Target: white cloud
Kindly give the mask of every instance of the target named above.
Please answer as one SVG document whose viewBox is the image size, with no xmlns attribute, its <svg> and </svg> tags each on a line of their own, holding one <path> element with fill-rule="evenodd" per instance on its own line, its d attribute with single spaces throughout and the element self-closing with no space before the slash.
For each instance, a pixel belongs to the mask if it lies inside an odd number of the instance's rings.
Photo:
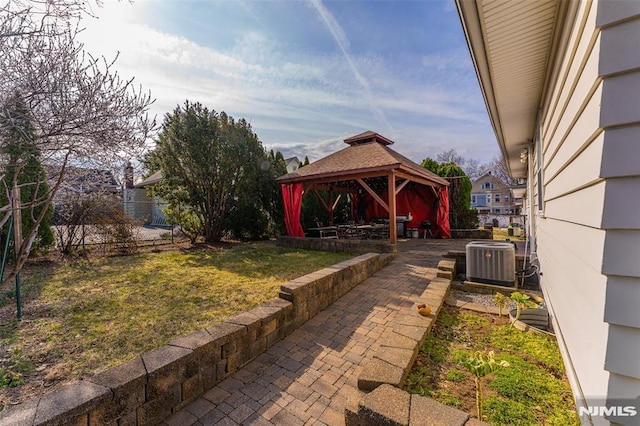
<svg viewBox="0 0 640 426">
<path fill-rule="evenodd" d="M 120 52 L 116 67 L 123 78 L 133 78 L 157 99 L 152 111 L 160 117 L 188 99 L 248 120 L 265 145 L 302 158 L 307 154 L 313 161 L 343 147 L 342 139 L 365 130 L 376 131 L 396 141 L 395 149 L 418 162 L 433 150 L 437 152 L 453 147 L 462 153 L 473 153 L 475 158 L 490 160 L 497 151 L 474 76 L 469 71 L 470 62 L 464 49 L 431 54 L 415 60 L 417 67 L 404 67 L 402 62 L 392 63 L 382 56 L 364 52 L 352 53 L 347 34 L 323 3 L 314 1 L 313 8 L 328 30 L 328 35 L 338 47 L 336 51 L 319 54 L 292 49 L 292 41 L 284 42 L 272 34 L 261 31 L 259 25 L 245 32 L 225 49 L 201 45 L 185 37 L 151 27 L 140 9 L 127 3 L 109 3 L 99 11 L 100 19 L 87 21 L 87 30 L 82 35 L 88 50 L 111 58 Z M 256 22 L 264 18 L 252 12 Z M 482 149 L 467 148 L 472 144 L 480 145 Z"/>
</svg>

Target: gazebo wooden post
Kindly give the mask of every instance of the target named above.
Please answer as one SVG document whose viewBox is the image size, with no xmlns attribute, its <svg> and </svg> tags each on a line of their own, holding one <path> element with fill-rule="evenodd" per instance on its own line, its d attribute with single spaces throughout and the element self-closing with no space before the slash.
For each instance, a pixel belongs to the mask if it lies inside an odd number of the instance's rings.
<svg viewBox="0 0 640 426">
<path fill-rule="evenodd" d="M 397 242 L 396 210 L 395 174 L 392 171 L 388 176 L 388 195 L 389 217 L 389 235 L 391 244 L 396 244 Z"/>
</svg>

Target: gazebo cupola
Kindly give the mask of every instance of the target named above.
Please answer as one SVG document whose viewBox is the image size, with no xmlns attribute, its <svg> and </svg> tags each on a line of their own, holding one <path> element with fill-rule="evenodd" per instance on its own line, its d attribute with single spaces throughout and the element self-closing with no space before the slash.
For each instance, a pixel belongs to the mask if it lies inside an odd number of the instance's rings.
<svg viewBox="0 0 640 426">
<path fill-rule="evenodd" d="M 345 143 L 351 146 L 361 145 L 372 142 L 376 142 L 384 146 L 392 145 L 395 142 L 381 135 L 371 131 L 367 131 L 360 134 L 351 137 L 344 140 L 344 144 Z"/>
</svg>

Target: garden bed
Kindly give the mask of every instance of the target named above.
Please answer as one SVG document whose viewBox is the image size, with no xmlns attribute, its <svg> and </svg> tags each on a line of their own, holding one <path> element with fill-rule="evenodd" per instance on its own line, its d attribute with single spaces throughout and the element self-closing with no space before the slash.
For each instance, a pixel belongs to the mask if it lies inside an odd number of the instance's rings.
<svg viewBox="0 0 640 426">
<path fill-rule="evenodd" d="M 440 402 L 469 412 L 472 417 L 476 417 L 476 392 L 474 378 L 461 363 L 476 351 L 494 351 L 496 361 L 507 361 L 510 366 L 498 369 L 481 380 L 483 392 L 484 420 L 496 425 L 535 424 L 580 425 L 579 419 L 576 413 L 573 396 L 565 374 L 563 362 L 555 341 L 551 336 L 523 332 L 511 326 L 507 318 L 485 313 L 474 312 L 446 305 L 442 310 L 432 331 L 427 338 L 409 375 L 407 389 L 411 393 L 430 397 Z"/>
</svg>

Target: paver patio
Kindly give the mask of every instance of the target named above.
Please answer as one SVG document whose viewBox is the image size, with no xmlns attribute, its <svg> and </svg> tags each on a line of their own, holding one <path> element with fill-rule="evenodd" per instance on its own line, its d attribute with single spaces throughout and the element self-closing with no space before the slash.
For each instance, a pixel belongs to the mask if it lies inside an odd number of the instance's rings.
<svg viewBox="0 0 640 426">
<path fill-rule="evenodd" d="M 400 311 L 411 308 L 428 284 L 436 275 L 436 265 L 446 250 L 463 250 L 468 240 L 448 240 L 418 239 L 398 242 L 398 256 L 387 266 L 368 279 L 233 375 L 208 391 L 200 398 L 165 421 L 165 425 L 173 426 L 202 425 L 344 425 L 344 407 L 354 408 L 364 394 L 357 388 L 357 379 L 366 361 L 372 357 L 379 345 L 379 339 L 389 323 Z"/>
</svg>

